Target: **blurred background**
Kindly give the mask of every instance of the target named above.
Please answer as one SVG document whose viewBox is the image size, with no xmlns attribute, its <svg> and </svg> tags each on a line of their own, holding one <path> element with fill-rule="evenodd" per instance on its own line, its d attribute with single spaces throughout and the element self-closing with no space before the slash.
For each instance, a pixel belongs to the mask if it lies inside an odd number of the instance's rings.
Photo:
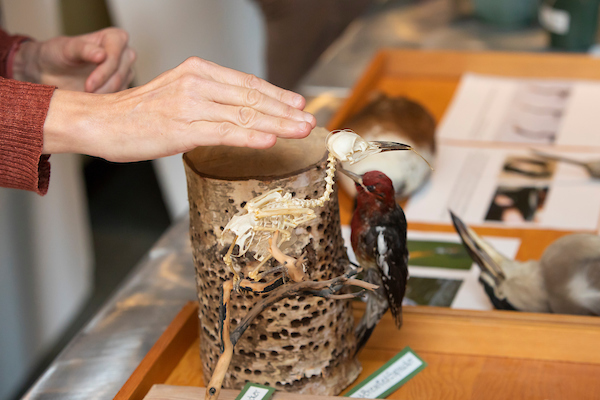
<svg viewBox="0 0 600 400">
<path fill-rule="evenodd" d="M 40 41 L 59 35 L 78 35 L 114 25 L 129 31 L 131 45 L 137 52 L 135 85 L 143 84 L 193 55 L 267 79 L 280 86 L 299 91 L 306 96 L 321 125 L 328 123 L 322 108 L 338 106 L 377 49 L 361 44 L 377 42 L 379 47 L 439 48 L 468 50 L 565 51 L 595 52 L 599 0 L 218 0 L 1 0 L 2 25 L 8 32 L 26 34 Z M 151 162 L 117 164 L 94 158 L 74 155 L 52 155 L 52 182 L 47 197 L 0 188 L 0 400 L 19 398 L 73 336 L 95 313 L 164 231 L 187 212 L 186 182 L 180 155 Z"/>
</svg>

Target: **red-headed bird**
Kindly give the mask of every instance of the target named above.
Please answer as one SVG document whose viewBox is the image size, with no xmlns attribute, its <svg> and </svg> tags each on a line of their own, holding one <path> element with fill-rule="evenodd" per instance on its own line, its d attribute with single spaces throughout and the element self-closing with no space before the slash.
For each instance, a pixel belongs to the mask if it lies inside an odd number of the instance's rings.
<svg viewBox="0 0 600 400">
<path fill-rule="evenodd" d="M 376 291 L 367 293 L 367 304 L 365 312 L 355 331 L 357 339 L 357 352 L 364 346 L 376 325 L 389 307 L 398 329 L 402 324 L 402 301 L 405 294 L 408 277 L 408 253 L 406 239 L 407 222 L 404 213 L 395 200 L 395 194 L 392 182 L 384 173 L 377 171 L 369 171 L 362 176 L 341 170 L 355 181 L 357 191 L 356 206 L 351 222 L 351 243 L 358 262 L 364 271 L 364 280 L 380 286 Z"/>
</svg>

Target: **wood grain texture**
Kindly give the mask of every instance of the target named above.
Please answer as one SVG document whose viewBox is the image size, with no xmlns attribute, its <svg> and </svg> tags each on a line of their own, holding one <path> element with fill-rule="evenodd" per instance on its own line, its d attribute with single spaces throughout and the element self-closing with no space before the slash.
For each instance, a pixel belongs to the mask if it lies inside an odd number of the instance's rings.
<svg viewBox="0 0 600 400">
<path fill-rule="evenodd" d="M 430 51 L 390 49 L 380 51 L 382 55 L 381 61 L 383 65 L 379 67 L 379 73 L 386 76 L 413 75 L 422 77 L 451 78 L 459 76 L 465 72 L 470 72 L 515 77 L 600 79 L 600 61 L 585 54 L 548 53 L 504 52 L 480 51 Z"/>
<path fill-rule="evenodd" d="M 365 379 L 406 346 L 410 346 L 429 364 L 425 369 L 389 398 L 394 399 L 426 399 L 437 398 L 460 399 L 495 398 L 537 399 L 552 398 L 553 390 L 569 398 L 596 398 L 600 390 L 600 348 L 596 345 L 600 340 L 600 318 L 501 311 L 476 311 L 417 306 L 404 308 L 405 323 L 401 331 L 396 330 L 390 315 L 385 315 L 359 357 L 363 370 L 355 383 Z M 197 341 L 190 348 L 166 380 L 167 384 L 182 386 L 203 386 Z M 364 312 L 364 303 L 354 302 L 355 320 Z"/>
<path fill-rule="evenodd" d="M 446 308 L 418 306 L 405 308 L 405 324 L 400 332 L 396 330 L 390 315 L 386 314 L 373 333 L 365 351 L 386 350 L 396 353 L 408 346 L 419 352 L 431 352 L 446 354 L 529 359 L 593 364 L 600 365 L 600 346 L 592 345 L 600 340 L 600 319 L 595 317 L 586 317 L 565 315 L 525 313 L 495 310 L 491 311 L 458 310 Z M 362 315 L 363 304 L 357 302 L 354 307 L 355 317 Z"/>
<path fill-rule="evenodd" d="M 203 378 L 202 369 L 202 365 L 199 353 L 200 351 L 200 340 L 198 337 L 195 342 L 192 344 L 176 366 L 172 370 L 168 378 L 164 382 L 165 384 L 170 385 L 205 387 L 206 385 Z"/>
<path fill-rule="evenodd" d="M 164 382 L 194 341 L 198 336 L 198 320 L 197 316 L 198 308 L 197 303 L 189 302 L 182 309 L 153 346 L 114 398 L 116 400 L 142 400 L 152 385 Z"/>
<path fill-rule="evenodd" d="M 205 398 L 204 388 L 180 386 L 159 385 L 155 385 L 148 393 L 144 399 L 147 400 L 204 400 Z M 295 400 L 299 399 L 312 400 L 329 400 L 338 399 L 337 397 L 329 396 L 307 395 L 302 395 L 278 391 L 272 397 L 273 400 Z M 239 390 L 235 390 L 223 389 L 219 398 L 221 400 L 234 400 L 240 392 Z"/>
<path fill-rule="evenodd" d="M 579 364 L 564 362 L 553 362 L 534 360 L 480 356 L 468 356 L 453 354 L 442 354 L 424 351 L 416 353 L 427 362 L 428 366 L 398 390 L 390 395 L 388 399 L 408 400 L 413 399 L 544 399 L 562 398 L 583 399 L 595 399 L 600 393 L 600 388 L 597 379 L 600 369 L 598 365 Z M 357 380 L 362 380 L 375 371 L 388 360 L 395 355 L 396 351 L 372 350 L 368 358 L 363 361 L 364 370 Z"/>
</svg>

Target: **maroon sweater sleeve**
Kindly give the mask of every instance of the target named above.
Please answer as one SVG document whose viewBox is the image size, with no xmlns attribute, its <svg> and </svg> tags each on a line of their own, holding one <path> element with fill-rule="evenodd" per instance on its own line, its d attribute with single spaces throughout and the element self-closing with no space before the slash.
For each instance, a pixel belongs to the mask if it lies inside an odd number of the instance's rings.
<svg viewBox="0 0 600 400">
<path fill-rule="evenodd" d="M 51 86 L 41 85 L 0 78 L 0 186 L 4 187 L 30 190 L 42 195 L 47 192 L 50 174 L 50 165 L 48 161 L 49 155 L 42 155 L 43 141 L 43 128 L 52 95 L 55 88 Z M 11 77 L 12 57 L 18 46 L 26 38 L 22 36 L 10 36 L 0 29 L 0 76 Z"/>
</svg>

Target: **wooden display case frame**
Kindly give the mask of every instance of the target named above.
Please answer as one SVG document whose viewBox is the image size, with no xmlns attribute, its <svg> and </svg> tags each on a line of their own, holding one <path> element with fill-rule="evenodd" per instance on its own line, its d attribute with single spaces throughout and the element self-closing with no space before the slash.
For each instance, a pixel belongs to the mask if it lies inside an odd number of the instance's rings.
<svg viewBox="0 0 600 400">
<path fill-rule="evenodd" d="M 388 314 L 384 316 L 359 358 L 364 369 L 357 382 L 367 377 L 403 348 L 409 345 L 429 366 L 388 398 L 395 399 L 415 399 L 438 398 L 458 399 L 485 398 L 539 399 L 555 397 L 568 398 L 600 398 L 600 318 L 575 316 L 494 311 L 473 311 L 418 306 L 404 308 L 404 327 L 397 332 Z M 584 55 L 551 54 L 421 51 L 393 49 L 380 51 L 355 86 L 351 94 L 327 126 L 331 130 L 343 127 L 343 122 L 367 102 L 371 93 L 379 91 L 392 95 L 404 95 L 423 104 L 439 120 L 448 106 L 463 73 L 470 72 L 519 77 L 588 79 L 600 80 L 600 61 Z M 116 400 L 142 400 L 154 383 L 180 386 L 204 386 L 199 355 L 197 306 L 191 302 L 182 309 L 116 396 Z M 474 227 L 478 234 L 519 238 L 522 244 L 516 258 L 522 260 L 539 257 L 548 244 L 569 232 L 553 230 Z M 451 225 L 418 224 L 409 222 L 409 230 L 455 232 Z M 341 192 L 340 209 L 342 223 L 349 224 L 353 202 Z M 358 301 L 355 306 L 355 317 L 359 317 L 365 307 Z"/>
</svg>

